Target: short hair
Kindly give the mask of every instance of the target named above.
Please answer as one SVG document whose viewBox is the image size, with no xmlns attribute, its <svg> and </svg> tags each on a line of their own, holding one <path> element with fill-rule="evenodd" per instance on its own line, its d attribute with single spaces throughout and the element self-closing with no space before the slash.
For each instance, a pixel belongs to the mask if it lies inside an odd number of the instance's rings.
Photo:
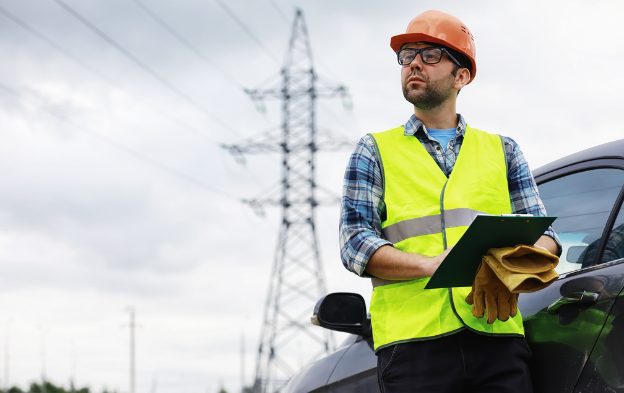
<svg viewBox="0 0 624 393">
<path fill-rule="evenodd" d="M 472 74 L 472 63 L 469 58 L 465 55 L 453 49 L 449 48 L 445 46 L 441 46 L 443 47 L 459 62 L 461 66 L 458 66 L 456 63 L 453 72 L 453 74 L 455 74 L 459 68 L 467 68 Z"/>
</svg>

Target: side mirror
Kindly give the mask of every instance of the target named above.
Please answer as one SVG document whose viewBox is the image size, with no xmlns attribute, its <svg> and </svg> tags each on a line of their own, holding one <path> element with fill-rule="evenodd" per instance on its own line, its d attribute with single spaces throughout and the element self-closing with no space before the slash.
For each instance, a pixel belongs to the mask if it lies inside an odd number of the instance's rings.
<svg viewBox="0 0 624 393">
<path fill-rule="evenodd" d="M 313 324 L 332 330 L 360 335 L 364 337 L 368 337 L 372 336 L 371 321 L 367 314 L 365 301 L 361 295 L 354 293 L 333 293 L 327 295 L 319 300 L 316 305 L 311 320 Z"/>
</svg>

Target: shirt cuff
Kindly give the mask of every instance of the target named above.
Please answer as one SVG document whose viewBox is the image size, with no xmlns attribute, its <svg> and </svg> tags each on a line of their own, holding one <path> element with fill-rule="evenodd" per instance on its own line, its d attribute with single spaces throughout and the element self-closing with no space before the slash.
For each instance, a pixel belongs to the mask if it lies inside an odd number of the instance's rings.
<svg viewBox="0 0 624 393">
<path fill-rule="evenodd" d="M 349 247 L 347 254 L 343 260 L 346 259 L 345 267 L 349 270 L 361 277 L 369 278 L 375 277 L 365 272 L 366 265 L 374 253 L 381 247 L 385 245 L 389 245 L 394 247 L 392 243 L 387 240 L 373 236 L 368 236 L 359 244 L 354 248 Z"/>
<path fill-rule="evenodd" d="M 557 256 L 561 257 L 562 251 L 562 246 L 560 241 L 557 235 L 550 225 L 547 231 L 543 234 L 550 237 L 556 242 L 558 250 L 557 251 Z"/>
</svg>

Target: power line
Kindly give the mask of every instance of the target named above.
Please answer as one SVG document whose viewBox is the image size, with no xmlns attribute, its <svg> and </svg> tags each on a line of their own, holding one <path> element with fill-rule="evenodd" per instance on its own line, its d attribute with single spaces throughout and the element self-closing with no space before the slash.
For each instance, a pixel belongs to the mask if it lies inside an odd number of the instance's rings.
<svg viewBox="0 0 624 393">
<path fill-rule="evenodd" d="M 242 86 L 232 77 L 219 67 L 204 54 L 179 33 L 170 25 L 161 18 L 152 10 L 142 2 L 139 0 L 131 0 L 140 8 L 163 28 L 187 48 L 201 59 L 212 67 L 226 79 L 237 87 L 242 90 Z"/>
<path fill-rule="evenodd" d="M 168 114 L 167 110 L 157 108 L 149 104 L 142 100 L 138 100 L 122 88 L 119 84 L 112 80 L 106 75 L 100 71 L 94 68 L 62 47 L 4 8 L 0 5 L 0 13 L 30 33 L 56 50 L 85 69 L 92 73 L 130 97 L 134 99 L 138 104 L 142 105 L 163 116 L 184 129 L 194 134 L 198 134 L 209 139 L 213 143 L 220 145 L 220 142 L 200 131 L 196 128 Z M 246 170 L 250 173 L 254 180 L 258 181 L 257 175 L 249 168 Z"/>
<path fill-rule="evenodd" d="M 79 126 L 63 115 L 47 108 L 43 108 L 36 104 L 31 104 L 40 110 L 44 111 L 56 118 L 78 130 L 127 154 L 149 165 L 187 182 L 227 198 L 232 199 L 241 200 L 241 199 L 203 182 L 158 162 L 118 143 L 113 140 L 98 133 L 92 131 L 85 127 Z M 0 82 L 0 88 L 19 99 L 25 101 L 24 97 L 19 92 Z"/>
<path fill-rule="evenodd" d="M 1 6 L 0 7 L 0 13 L 30 33 L 56 50 L 88 71 L 92 73 L 130 97 L 134 99 L 131 94 L 126 91 L 117 83 L 100 71 L 92 67 L 81 59 L 77 57 L 53 41 Z M 186 123 L 181 120 L 169 115 L 167 111 L 154 107 L 141 100 L 134 100 L 136 102 L 147 107 L 172 121 L 182 128 L 195 134 L 207 135 L 201 132 L 196 128 Z"/>
<path fill-rule="evenodd" d="M 343 126 L 345 126 L 350 129 L 353 130 L 353 124 L 348 122 L 343 118 L 337 115 L 323 102 L 319 103 L 325 113 L 329 114 L 330 116 L 338 122 L 342 123 Z M 348 138 L 350 136 L 340 128 L 336 130 L 341 133 L 343 137 L 344 136 Z"/>
<path fill-rule="evenodd" d="M 224 128 L 240 136 L 241 135 L 238 131 L 221 120 L 201 106 L 194 100 L 179 89 L 130 52 L 72 8 L 60 0 L 52 0 L 56 3 L 93 32 L 116 49 L 163 85 L 218 124 Z"/>
<path fill-rule="evenodd" d="M 269 2 L 274 8 L 282 18 L 287 24 L 288 25 L 290 25 L 290 21 L 288 17 L 284 14 L 280 7 L 273 1 L 275 0 L 268 0 Z"/>
<path fill-rule="evenodd" d="M 280 62 L 275 55 L 268 50 L 250 29 L 246 25 L 246 24 L 241 21 L 232 10 L 225 5 L 221 0 L 215 0 L 226 12 L 251 39 L 279 66 Z"/>
</svg>

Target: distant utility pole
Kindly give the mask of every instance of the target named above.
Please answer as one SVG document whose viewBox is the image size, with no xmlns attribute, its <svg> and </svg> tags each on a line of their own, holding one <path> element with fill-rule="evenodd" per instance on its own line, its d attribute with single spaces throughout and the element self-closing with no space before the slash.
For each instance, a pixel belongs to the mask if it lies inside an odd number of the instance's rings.
<svg viewBox="0 0 624 393">
<path fill-rule="evenodd" d="M 10 334 L 9 327 L 12 320 L 6 321 L 5 342 L 5 352 L 4 377 L 5 391 L 8 391 L 10 388 L 10 382 L 9 378 L 10 372 L 10 355 L 9 340 Z"/>
<path fill-rule="evenodd" d="M 245 349 L 245 337 L 243 332 L 241 335 L 241 371 L 240 369 L 241 375 L 241 392 L 243 391 L 246 386 L 245 382 L 245 354 L 246 356 Z"/>
<path fill-rule="evenodd" d="M 42 326 L 38 326 L 41 333 L 41 388 L 42 393 L 46 393 L 46 331 Z"/>
<path fill-rule="evenodd" d="M 304 354 L 307 363 L 332 350 L 335 345 L 331 331 L 311 325 L 310 318 L 316 301 L 327 293 L 316 233 L 315 210 L 320 204 L 337 203 L 337 196 L 318 197 L 315 173 L 315 153 L 320 150 L 337 150 L 345 145 L 354 146 L 346 142 L 338 143 L 327 136 L 319 134 L 316 127 L 316 98 L 347 97 L 346 89 L 342 86 L 319 86 L 313 64 L 307 29 L 301 10 L 297 10 L 290 39 L 288 52 L 281 73 L 281 85 L 270 89 L 246 91 L 256 103 L 261 103 L 266 98 L 280 99 L 282 104 L 282 125 L 279 133 L 238 145 L 223 146 L 234 155 L 268 153 L 282 153 L 282 179 L 278 197 L 266 196 L 246 201 L 252 208 L 260 209 L 265 205 L 282 206 L 282 221 L 265 306 L 260 342 L 257 355 L 256 372 L 253 388 L 254 393 L 279 392 L 297 370 L 298 358 Z M 301 341 L 301 351 L 293 344 Z"/>
<path fill-rule="evenodd" d="M 71 393 L 75 393 L 75 386 L 76 360 L 75 349 L 74 340 L 73 337 L 70 341 L 71 353 L 71 360 L 70 389 Z"/>
<path fill-rule="evenodd" d="M 130 393 L 135 393 L 135 330 L 136 326 L 135 321 L 135 311 L 134 307 L 129 307 L 128 310 L 130 314 L 130 321 L 129 325 L 130 333 Z"/>
</svg>

